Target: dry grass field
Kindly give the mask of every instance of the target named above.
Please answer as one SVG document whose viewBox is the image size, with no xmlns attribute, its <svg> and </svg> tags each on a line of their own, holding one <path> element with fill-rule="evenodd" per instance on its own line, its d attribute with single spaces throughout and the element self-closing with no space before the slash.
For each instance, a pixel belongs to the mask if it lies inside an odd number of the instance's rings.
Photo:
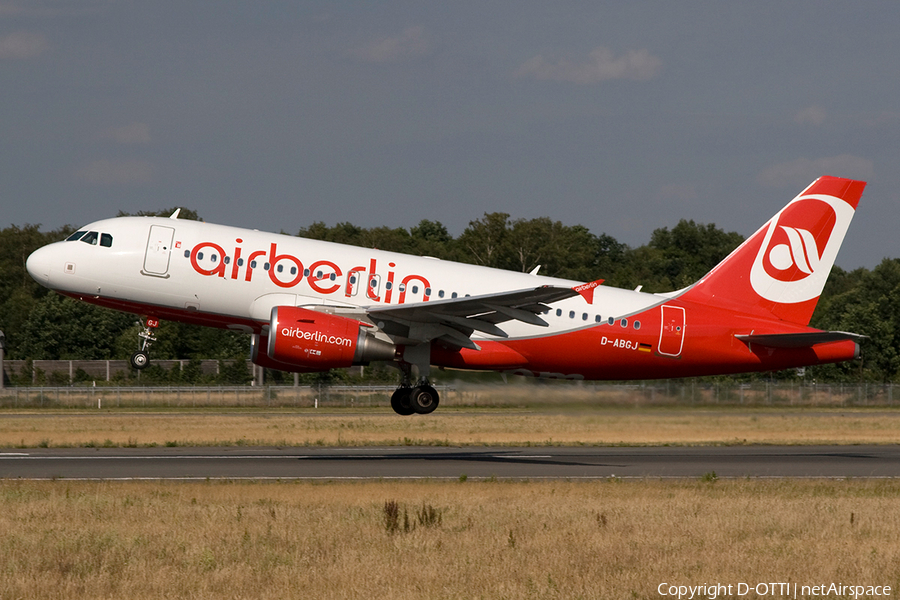
<svg viewBox="0 0 900 600">
<path fill-rule="evenodd" d="M 891 480 L 803 481 L 742 480 L 661 482 L 615 481 L 519 483 L 515 482 L 318 484 L 304 483 L 144 483 L 0 482 L 0 598 L 42 599 L 55 598 L 190 598 L 194 599 L 423 598 L 659 598 L 658 584 L 689 585 L 776 582 L 888 585 L 900 590 L 900 482 Z M 396 528 L 386 518 L 385 503 L 398 502 Z"/>
<path fill-rule="evenodd" d="M 195 599 L 290 598 L 661 598 L 657 586 L 776 582 L 888 585 L 900 591 L 900 480 L 798 481 L 780 480 L 533 482 L 304 483 L 38 482 L 0 481 L 0 598 L 190 598 Z M 201 445 L 344 446 L 372 445 L 727 444 L 897 443 L 900 439 L 900 412 L 889 408 L 767 407 L 555 407 L 546 410 L 475 408 L 442 410 L 430 416 L 399 417 L 383 408 L 340 410 L 166 409 L 154 412 L 72 409 L 0 411 L 0 447 Z"/>
<path fill-rule="evenodd" d="M 399 417 L 383 407 L 344 412 L 303 409 L 261 412 L 233 409 L 204 412 L 176 410 L 149 413 L 109 410 L 0 411 L 0 447 L 127 446 L 256 445 L 273 446 L 452 445 L 581 445 L 788 444 L 881 444 L 900 442 L 900 410 L 881 408 L 619 408 L 546 412 L 509 409 L 442 410 L 427 416 Z"/>
</svg>

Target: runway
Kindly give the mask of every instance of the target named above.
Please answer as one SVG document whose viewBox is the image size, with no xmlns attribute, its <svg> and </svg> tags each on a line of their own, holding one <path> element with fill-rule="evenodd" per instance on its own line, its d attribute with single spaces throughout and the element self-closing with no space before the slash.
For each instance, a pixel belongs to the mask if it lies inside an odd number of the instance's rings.
<svg viewBox="0 0 900 600">
<path fill-rule="evenodd" d="M 497 448 L 474 447 L 454 448 L 390 447 L 368 448 L 201 448 L 29 449 L 0 452 L 0 479 L 116 480 L 295 479 L 305 480 L 454 479 L 462 478 L 535 479 L 671 478 L 696 478 L 715 472 L 718 477 L 785 478 L 900 478 L 900 445 L 880 446 L 577 447 Z"/>
</svg>

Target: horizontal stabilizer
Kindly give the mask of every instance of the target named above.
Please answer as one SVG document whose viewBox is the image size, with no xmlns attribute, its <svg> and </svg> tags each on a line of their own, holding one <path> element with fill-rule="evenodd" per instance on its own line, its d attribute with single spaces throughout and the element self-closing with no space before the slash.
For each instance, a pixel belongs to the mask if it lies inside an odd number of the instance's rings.
<svg viewBox="0 0 900 600">
<path fill-rule="evenodd" d="M 773 348 L 797 348 L 810 347 L 817 344 L 849 340 L 859 343 L 862 339 L 868 339 L 867 336 L 848 332 L 834 331 L 814 331 L 797 333 L 746 335 L 736 335 L 735 337 L 745 343 L 751 343 Z"/>
</svg>

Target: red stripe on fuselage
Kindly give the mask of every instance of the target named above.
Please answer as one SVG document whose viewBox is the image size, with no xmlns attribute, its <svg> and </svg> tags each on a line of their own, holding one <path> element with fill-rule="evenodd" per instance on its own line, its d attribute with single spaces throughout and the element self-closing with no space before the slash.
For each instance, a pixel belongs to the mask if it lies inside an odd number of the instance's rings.
<svg viewBox="0 0 900 600">
<path fill-rule="evenodd" d="M 453 368 L 483 370 L 510 370 L 521 374 L 530 373 L 536 376 L 575 376 L 579 378 L 602 380 L 651 379 L 779 370 L 796 367 L 845 361 L 854 359 L 858 348 L 853 341 L 834 342 L 806 348 L 770 348 L 756 344 L 748 345 L 735 338 L 735 334 L 764 333 L 792 333 L 818 330 L 776 321 L 758 319 L 739 313 L 673 301 L 665 305 L 685 307 L 684 345 L 680 356 L 668 356 L 659 352 L 661 306 L 627 317 L 627 326 L 623 327 L 619 319 L 612 325 L 604 324 L 567 332 L 523 339 L 501 340 L 476 340 L 482 350 L 451 350 L 437 341 L 432 344 L 432 365 Z M 68 293 L 72 297 L 107 308 L 169 320 L 227 329 L 246 328 L 258 334 L 265 323 L 246 318 L 148 305 L 134 302 Z M 636 320 L 641 323 L 640 330 L 634 327 Z"/>
</svg>

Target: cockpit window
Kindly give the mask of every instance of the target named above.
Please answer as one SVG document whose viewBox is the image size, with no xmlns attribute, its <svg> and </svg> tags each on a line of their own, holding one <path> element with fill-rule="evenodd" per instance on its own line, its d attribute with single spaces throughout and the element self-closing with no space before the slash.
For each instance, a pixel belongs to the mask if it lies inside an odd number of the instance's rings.
<svg viewBox="0 0 900 600">
<path fill-rule="evenodd" d="M 102 233 L 100 237 L 100 245 L 104 247 L 111 247 L 113 240 L 112 235 L 106 233 Z"/>
<path fill-rule="evenodd" d="M 93 245 L 97 245 L 99 235 L 98 232 L 91 231 L 86 234 L 80 241 Z"/>
<path fill-rule="evenodd" d="M 75 241 L 80 239 L 86 232 L 85 230 L 81 230 L 74 233 L 68 237 L 65 241 Z"/>
</svg>

